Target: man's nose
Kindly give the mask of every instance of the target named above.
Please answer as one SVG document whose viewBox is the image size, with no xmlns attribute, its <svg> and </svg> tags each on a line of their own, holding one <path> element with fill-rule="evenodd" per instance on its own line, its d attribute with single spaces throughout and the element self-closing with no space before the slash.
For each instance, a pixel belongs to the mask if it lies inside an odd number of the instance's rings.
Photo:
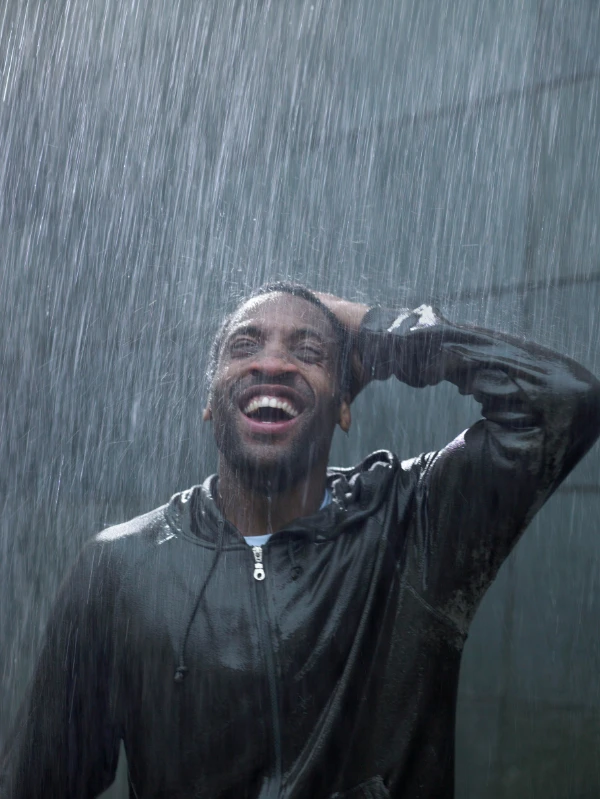
<svg viewBox="0 0 600 799">
<path fill-rule="evenodd" d="M 288 376 L 297 372 L 297 368 L 290 355 L 282 349 L 277 347 L 270 347 L 264 349 L 261 354 L 256 356 L 251 364 L 251 370 L 255 373 L 260 373 L 267 377 L 272 378 L 279 376 Z"/>
</svg>

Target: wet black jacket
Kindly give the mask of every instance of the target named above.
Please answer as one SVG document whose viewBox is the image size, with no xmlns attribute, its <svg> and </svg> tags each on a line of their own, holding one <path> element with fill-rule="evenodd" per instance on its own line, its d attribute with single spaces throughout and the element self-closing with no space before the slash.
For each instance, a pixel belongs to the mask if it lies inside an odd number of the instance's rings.
<svg viewBox="0 0 600 799">
<path fill-rule="evenodd" d="M 126 743 L 132 797 L 248 799 L 353 797 L 441 799 L 452 796 L 455 707 L 461 654 L 469 625 L 481 597 L 531 517 L 592 444 L 599 432 L 599 384 L 584 368 L 545 349 L 485 331 L 453 326 L 425 307 L 394 320 L 375 308 L 364 323 L 363 346 L 376 378 L 396 377 L 416 387 L 449 380 L 481 402 L 484 417 L 442 450 L 400 463 L 390 452 L 374 453 L 355 469 L 331 469 L 328 479 L 333 498 L 331 505 L 275 534 L 261 550 L 253 551 L 220 514 L 212 498 L 216 478 L 176 496 L 166 506 L 97 535 L 83 551 L 57 600 L 31 690 L 4 755 L 0 795 L 14 799 L 97 796 L 114 778 L 120 738 Z"/>
</svg>

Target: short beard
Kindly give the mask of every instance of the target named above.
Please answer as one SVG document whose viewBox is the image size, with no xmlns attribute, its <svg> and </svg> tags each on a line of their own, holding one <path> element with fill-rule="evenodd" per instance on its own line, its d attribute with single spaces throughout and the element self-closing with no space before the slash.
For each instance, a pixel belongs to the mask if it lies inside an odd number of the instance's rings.
<svg viewBox="0 0 600 799">
<path fill-rule="evenodd" d="M 310 473 L 312 469 L 323 461 L 327 462 L 331 440 L 326 439 L 310 423 L 300 437 L 294 441 L 288 450 L 274 461 L 267 461 L 256 458 L 249 454 L 243 446 L 234 424 L 229 423 L 231 414 L 216 412 L 213 416 L 215 440 L 218 449 L 229 469 L 244 488 L 266 496 L 283 492 L 294 487 Z"/>
<path fill-rule="evenodd" d="M 249 456 L 242 449 L 236 436 L 227 431 L 217 442 L 218 448 L 229 469 L 244 488 L 265 496 L 279 494 L 294 487 L 309 474 L 322 456 L 321 449 L 313 439 L 307 447 L 300 442 L 296 442 L 286 455 L 274 462 L 262 461 Z"/>
<path fill-rule="evenodd" d="M 270 496 L 282 493 L 298 484 L 308 473 L 308 468 L 298 469 L 295 462 L 280 462 L 276 464 L 257 464 L 250 459 L 242 460 L 238 458 L 232 461 L 223 454 L 228 466 L 244 489 L 265 496 Z"/>
</svg>

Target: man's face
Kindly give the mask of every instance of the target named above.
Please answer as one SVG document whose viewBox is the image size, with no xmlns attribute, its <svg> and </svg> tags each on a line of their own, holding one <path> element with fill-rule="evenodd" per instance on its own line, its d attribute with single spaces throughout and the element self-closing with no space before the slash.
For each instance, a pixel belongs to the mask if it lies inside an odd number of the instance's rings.
<svg viewBox="0 0 600 799">
<path fill-rule="evenodd" d="M 348 405 L 340 396 L 337 363 L 337 343 L 331 323 L 319 308 L 306 300 L 286 293 L 273 293 L 256 298 L 243 305 L 230 324 L 224 338 L 211 391 L 211 408 L 217 446 L 221 454 L 245 485 L 260 491 L 276 491 L 296 484 L 316 465 L 326 464 L 334 428 L 342 413 L 344 426 L 350 425 Z"/>
</svg>

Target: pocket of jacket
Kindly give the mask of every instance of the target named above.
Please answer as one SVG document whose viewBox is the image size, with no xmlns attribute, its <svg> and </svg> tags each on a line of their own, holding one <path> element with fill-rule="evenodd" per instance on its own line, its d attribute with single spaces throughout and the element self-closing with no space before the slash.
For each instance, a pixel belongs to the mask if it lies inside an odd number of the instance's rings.
<svg viewBox="0 0 600 799">
<path fill-rule="evenodd" d="M 388 790 L 380 776 L 376 776 L 345 792 L 337 792 L 331 795 L 330 799 L 389 799 L 390 795 Z"/>
</svg>

